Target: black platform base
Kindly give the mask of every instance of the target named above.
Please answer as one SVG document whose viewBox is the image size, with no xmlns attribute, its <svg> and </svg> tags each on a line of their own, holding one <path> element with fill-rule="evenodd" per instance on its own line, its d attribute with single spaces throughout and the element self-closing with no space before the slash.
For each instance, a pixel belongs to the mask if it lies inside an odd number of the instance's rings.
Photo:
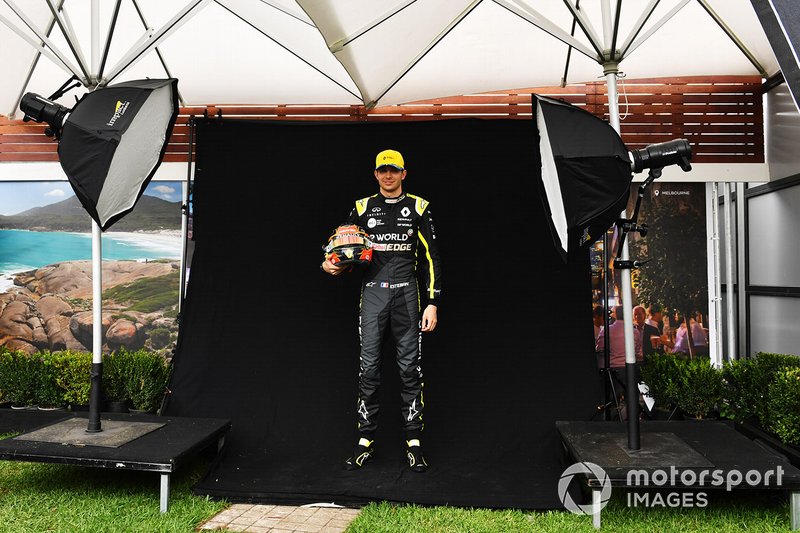
<svg viewBox="0 0 800 533">
<path fill-rule="evenodd" d="M 732 490 L 737 489 L 782 490 L 791 492 L 791 521 L 793 530 L 800 529 L 800 470 L 775 451 L 759 444 L 737 431 L 732 422 L 707 420 L 703 421 L 641 421 L 641 449 L 629 450 L 627 446 L 626 425 L 614 422 L 557 421 L 556 426 L 561 436 L 569 463 L 592 463 L 600 467 L 608 475 L 605 480 L 590 474 L 585 475 L 586 484 L 592 491 L 592 513 L 595 527 L 600 527 L 600 515 L 603 505 L 600 495 L 603 486 L 637 490 L 660 489 L 678 491 Z"/>
<path fill-rule="evenodd" d="M 110 426 L 117 422 L 163 424 L 162 426 L 116 447 L 85 445 L 74 445 L 53 441 L 30 440 L 30 435 L 51 425 L 60 424 L 70 419 L 81 419 L 82 425 L 88 425 L 88 413 L 69 413 L 61 412 L 59 417 L 50 412 L 42 416 L 37 425 L 38 413 L 14 412 L 0 409 L 0 426 L 13 431 L 22 426 L 32 431 L 0 441 L 0 459 L 5 460 L 62 464 L 107 468 L 149 471 L 161 474 L 161 512 L 167 512 L 170 475 L 188 458 L 214 445 L 219 450 L 231 425 L 230 420 L 211 418 L 165 417 L 153 415 L 138 415 L 103 413 L 100 424 L 106 423 Z"/>
</svg>

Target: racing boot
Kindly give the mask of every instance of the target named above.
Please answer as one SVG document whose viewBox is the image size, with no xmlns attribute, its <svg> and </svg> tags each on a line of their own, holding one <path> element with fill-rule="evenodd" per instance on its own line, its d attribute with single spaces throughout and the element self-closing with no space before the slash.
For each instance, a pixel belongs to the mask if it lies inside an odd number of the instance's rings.
<svg viewBox="0 0 800 533">
<path fill-rule="evenodd" d="M 424 457 L 419 439 L 406 440 L 407 446 L 407 458 L 410 469 L 414 472 L 421 473 L 427 471 L 428 465 Z"/>
<path fill-rule="evenodd" d="M 371 440 L 361 437 L 357 445 L 352 456 L 345 461 L 345 468 L 348 470 L 357 470 L 363 467 L 368 462 L 372 460 L 374 452 L 373 444 L 375 440 Z"/>
</svg>

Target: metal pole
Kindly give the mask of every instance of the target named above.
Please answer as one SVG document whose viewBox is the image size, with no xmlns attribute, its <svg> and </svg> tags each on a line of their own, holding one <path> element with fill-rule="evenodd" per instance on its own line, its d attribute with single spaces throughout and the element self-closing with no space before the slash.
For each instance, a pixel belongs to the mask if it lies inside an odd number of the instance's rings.
<svg viewBox="0 0 800 533">
<path fill-rule="evenodd" d="M 626 404 L 628 432 L 628 448 L 632 450 L 640 449 L 638 389 L 638 381 L 636 377 L 636 356 L 634 342 L 633 325 L 631 276 L 630 269 L 625 268 L 621 271 L 622 301 L 624 318 L 623 323 L 625 343 L 626 365 L 626 392 L 625 396 Z M 617 85 L 618 63 L 611 59 L 615 56 L 610 48 L 613 37 L 613 24 L 607 22 L 611 17 L 610 0 L 603 0 L 601 4 L 602 10 L 604 33 L 604 43 L 607 62 L 603 65 L 607 83 L 609 112 L 609 123 L 620 134 L 620 126 Z M 625 238 L 619 259 L 625 261 L 629 259 L 628 242 Z M 627 209 L 622 212 L 621 218 L 627 218 Z"/>
<path fill-rule="evenodd" d="M 100 226 L 92 219 L 92 271 L 93 293 L 93 354 L 90 384 L 89 418 L 87 432 L 94 433 L 102 431 L 100 417 L 100 406 L 102 371 L 102 238 Z M 93 77 L 99 67 L 100 48 L 99 27 L 99 0 L 92 0 L 91 7 L 91 64 L 92 72 L 90 77 Z"/>
<path fill-rule="evenodd" d="M 182 189 L 182 223 L 181 228 L 182 242 L 182 246 L 180 266 L 180 280 L 178 310 L 178 315 L 180 318 L 183 305 L 183 301 L 185 297 L 186 287 L 186 269 L 188 245 L 187 243 L 188 237 L 189 197 L 189 192 L 192 174 L 193 143 L 194 137 L 194 117 L 192 116 L 189 121 L 189 141 L 188 154 L 187 177 Z"/>
<path fill-rule="evenodd" d="M 733 247 L 731 225 L 731 206 L 732 208 L 730 189 L 731 184 L 726 182 L 724 185 L 724 223 L 725 257 L 726 309 L 727 315 L 727 341 L 728 359 L 731 360 L 737 359 L 736 330 L 734 307 L 736 300 L 734 289 L 733 265 L 734 265 Z M 687 320 L 687 327 L 689 327 L 688 318 Z"/>
<path fill-rule="evenodd" d="M 737 255 L 738 305 L 738 349 L 736 352 L 737 356 L 749 357 L 749 353 L 747 353 L 748 339 L 747 325 L 748 321 L 746 304 L 747 300 L 746 257 L 747 250 L 746 245 L 747 233 L 745 209 L 746 211 L 747 200 L 745 196 L 745 184 L 739 181 L 736 185 L 736 233 L 737 237 L 736 242 Z"/>
<path fill-rule="evenodd" d="M 100 226 L 92 219 L 92 271 L 93 293 L 93 354 L 91 374 L 90 389 L 89 419 L 87 432 L 93 433 L 102 431 L 100 417 L 100 404 L 102 369 L 102 240 Z"/>
<path fill-rule="evenodd" d="M 713 294 L 709 308 L 710 321 L 709 336 L 709 344 L 712 351 L 712 359 L 717 367 L 720 367 L 725 359 L 723 351 L 722 333 L 721 284 L 720 240 L 719 231 L 719 194 L 717 181 L 710 184 L 710 201 L 706 203 L 710 205 L 710 216 L 711 220 L 709 229 L 710 241 L 710 254 L 713 259 L 711 266 L 713 273 L 711 282 Z"/>
</svg>

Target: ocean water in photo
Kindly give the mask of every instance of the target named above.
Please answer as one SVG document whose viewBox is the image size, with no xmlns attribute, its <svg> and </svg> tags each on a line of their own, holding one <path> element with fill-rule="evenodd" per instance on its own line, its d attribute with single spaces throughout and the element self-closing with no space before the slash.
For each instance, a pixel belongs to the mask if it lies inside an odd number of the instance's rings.
<svg viewBox="0 0 800 533">
<path fill-rule="evenodd" d="M 12 285 L 12 274 L 26 271 L 63 261 L 76 260 L 87 260 L 92 258 L 91 233 L 55 232 L 40 232 L 20 230 L 0 230 L 0 293 Z M 102 246 L 103 260 L 132 260 L 179 259 L 181 254 L 181 240 L 179 235 L 124 233 L 103 233 Z"/>
</svg>

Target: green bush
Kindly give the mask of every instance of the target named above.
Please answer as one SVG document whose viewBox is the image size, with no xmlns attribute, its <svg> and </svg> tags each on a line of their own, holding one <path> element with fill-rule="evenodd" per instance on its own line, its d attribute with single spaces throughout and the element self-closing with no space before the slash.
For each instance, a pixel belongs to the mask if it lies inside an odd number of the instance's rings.
<svg viewBox="0 0 800 533">
<path fill-rule="evenodd" d="M 38 379 L 35 394 L 35 403 L 42 407 L 63 407 L 65 403 L 64 396 L 64 392 L 58 384 L 59 368 L 56 363 L 56 358 L 50 352 L 44 352 L 31 357 L 30 363 Z"/>
<path fill-rule="evenodd" d="M 671 354 L 652 354 L 645 357 L 641 367 L 642 380 L 646 383 L 649 389 L 648 395 L 655 400 L 657 407 L 670 409 L 677 405 L 678 400 L 680 377 L 680 369 L 683 359 Z"/>
<path fill-rule="evenodd" d="M 28 356 L 24 352 L 4 350 L 0 358 L 0 388 L 3 392 L 3 397 L 13 405 L 22 406 L 35 404 L 39 377 L 37 364 Z"/>
<path fill-rule="evenodd" d="M 161 355 L 143 350 L 129 353 L 130 357 L 128 368 L 125 372 L 126 389 L 134 409 L 145 411 L 155 411 L 159 408 L 166 391 L 171 367 Z"/>
<path fill-rule="evenodd" d="M 723 374 L 726 390 L 725 395 L 726 399 L 723 412 L 728 417 L 739 420 L 747 419 L 754 416 L 758 418 L 760 425 L 765 428 L 770 427 L 770 421 L 771 411 L 769 397 L 770 384 L 774 382 L 777 375 L 787 369 L 800 368 L 800 358 L 794 355 L 765 353 L 757 353 L 755 357 L 750 359 L 743 359 L 727 362 L 724 367 Z"/>
<path fill-rule="evenodd" d="M 53 352 L 52 356 L 57 370 L 56 382 L 63 391 L 63 397 L 66 404 L 75 406 L 88 405 L 90 395 L 92 360 L 92 353 L 68 351 Z"/>
<path fill-rule="evenodd" d="M 712 412 L 718 409 L 723 400 L 725 389 L 721 371 L 713 366 L 708 359 L 699 358 L 688 360 L 681 360 L 679 375 L 680 379 L 678 389 L 678 406 L 685 413 L 696 418 L 705 418 Z"/>
<path fill-rule="evenodd" d="M 769 387 L 769 395 L 768 406 L 770 414 L 768 429 L 775 434 L 784 442 L 790 444 L 800 444 L 800 367 L 778 371 Z"/>
<path fill-rule="evenodd" d="M 103 355 L 102 388 L 105 397 L 108 401 L 119 402 L 123 402 L 129 400 L 126 384 L 126 373 L 130 365 L 131 353 L 123 348 L 113 353 Z"/>
<path fill-rule="evenodd" d="M 0 403 L 10 401 L 7 391 L 11 383 L 11 374 L 10 369 L 12 362 L 12 352 L 3 346 L 0 346 Z"/>
</svg>

